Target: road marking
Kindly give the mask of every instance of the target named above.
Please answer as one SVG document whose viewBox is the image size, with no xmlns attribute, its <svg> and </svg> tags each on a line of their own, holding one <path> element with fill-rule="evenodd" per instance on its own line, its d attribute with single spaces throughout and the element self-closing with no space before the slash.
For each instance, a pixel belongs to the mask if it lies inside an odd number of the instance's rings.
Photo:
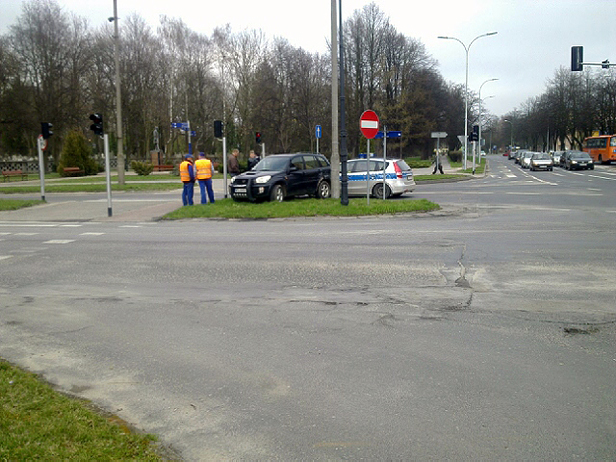
<svg viewBox="0 0 616 462">
<path fill-rule="evenodd" d="M 0 233 L 0 235 L 9 235 L 12 233 L 7 232 L 4 232 Z"/>
<path fill-rule="evenodd" d="M 86 232 L 79 235 L 84 236 L 90 235 L 97 236 L 98 236 L 106 234 L 107 233 L 99 232 Z"/>
<path fill-rule="evenodd" d="M 40 234 L 38 233 L 32 233 L 22 232 L 20 233 L 14 233 L 15 236 L 34 236 Z"/>
<path fill-rule="evenodd" d="M 120 226 L 120 228 L 140 228 L 143 226 L 137 225 L 124 225 Z"/>
<path fill-rule="evenodd" d="M 610 181 L 616 181 L 616 178 L 609 178 L 596 175 L 588 174 L 589 177 L 597 178 Z"/>
<path fill-rule="evenodd" d="M 64 224 L 60 225 L 60 227 L 82 227 L 82 225 L 80 224 Z"/>
<path fill-rule="evenodd" d="M 74 240 L 51 240 L 43 242 L 43 244 L 68 244 L 76 241 Z"/>
<path fill-rule="evenodd" d="M 5 260 L 13 257 L 12 255 L 8 255 L 4 256 L 0 255 L 0 260 Z"/>
</svg>

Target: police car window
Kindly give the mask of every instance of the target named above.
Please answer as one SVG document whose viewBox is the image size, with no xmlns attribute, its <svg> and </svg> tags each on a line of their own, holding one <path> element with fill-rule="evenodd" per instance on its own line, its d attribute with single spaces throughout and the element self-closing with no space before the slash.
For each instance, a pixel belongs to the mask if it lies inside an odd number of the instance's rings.
<svg viewBox="0 0 616 462">
<path fill-rule="evenodd" d="M 304 164 L 302 156 L 299 156 L 292 159 L 292 165 L 296 167 L 299 170 L 303 170 L 304 168 Z"/>
<path fill-rule="evenodd" d="M 371 171 L 380 170 L 384 169 L 383 168 L 383 162 L 381 161 L 371 161 Z"/>
</svg>

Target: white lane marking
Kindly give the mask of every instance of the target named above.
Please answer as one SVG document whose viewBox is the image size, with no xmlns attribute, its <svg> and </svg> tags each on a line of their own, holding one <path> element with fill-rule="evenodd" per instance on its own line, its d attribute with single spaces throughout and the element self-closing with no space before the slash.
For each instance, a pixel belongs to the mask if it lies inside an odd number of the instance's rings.
<svg viewBox="0 0 616 462">
<path fill-rule="evenodd" d="M 60 225 L 60 227 L 81 227 L 84 225 L 78 224 L 64 224 Z"/>
<path fill-rule="evenodd" d="M 57 239 L 59 240 L 51 240 L 43 242 L 43 244 L 68 244 L 76 241 L 74 240 L 61 240 Z"/>
<path fill-rule="evenodd" d="M 8 255 L 4 256 L 0 255 L 0 260 L 5 260 L 13 257 L 12 255 Z"/>
<path fill-rule="evenodd" d="M 32 233 L 22 232 L 20 233 L 14 233 L 15 236 L 34 236 L 40 234 L 38 233 Z"/>
<path fill-rule="evenodd" d="M 99 232 L 86 232 L 79 235 L 83 236 L 87 236 L 90 235 L 94 236 L 98 236 L 106 234 L 107 233 Z"/>
</svg>

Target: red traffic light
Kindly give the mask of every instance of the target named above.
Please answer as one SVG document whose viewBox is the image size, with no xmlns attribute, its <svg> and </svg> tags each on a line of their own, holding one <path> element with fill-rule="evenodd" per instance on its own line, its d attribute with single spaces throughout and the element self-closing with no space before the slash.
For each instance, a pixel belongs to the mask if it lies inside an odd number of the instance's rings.
<svg viewBox="0 0 616 462">
<path fill-rule="evenodd" d="M 261 132 L 256 132 L 255 134 L 255 138 L 256 144 L 261 144 L 262 140 L 261 142 Z"/>
</svg>

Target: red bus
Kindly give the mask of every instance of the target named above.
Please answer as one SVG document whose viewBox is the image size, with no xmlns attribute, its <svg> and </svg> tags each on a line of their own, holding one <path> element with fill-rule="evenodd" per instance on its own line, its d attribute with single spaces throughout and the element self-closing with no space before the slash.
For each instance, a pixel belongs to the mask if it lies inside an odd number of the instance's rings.
<svg viewBox="0 0 616 462">
<path fill-rule="evenodd" d="M 583 151 L 587 152 L 590 155 L 594 162 L 609 163 L 612 161 L 616 161 L 616 135 L 603 135 L 599 136 L 595 136 L 586 138 L 583 144 Z"/>
</svg>

